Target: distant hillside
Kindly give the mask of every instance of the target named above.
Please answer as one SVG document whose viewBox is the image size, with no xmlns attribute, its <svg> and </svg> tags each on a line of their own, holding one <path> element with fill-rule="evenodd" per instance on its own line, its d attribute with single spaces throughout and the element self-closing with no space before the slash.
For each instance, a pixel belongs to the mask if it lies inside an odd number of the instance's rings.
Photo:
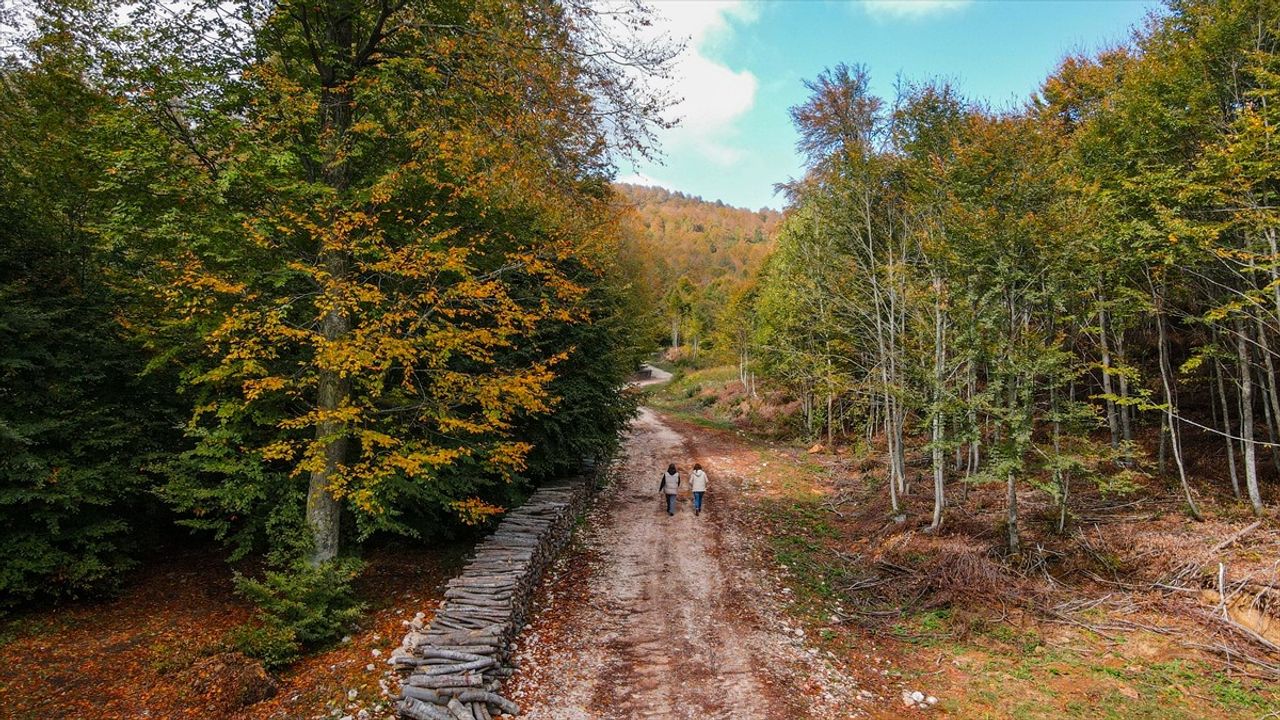
<svg viewBox="0 0 1280 720">
<path fill-rule="evenodd" d="M 781 213 L 767 208 L 755 211 L 659 188 L 618 183 L 614 187 L 635 207 L 639 233 L 633 240 L 652 252 L 661 277 L 676 279 L 683 276 L 697 286 L 704 287 L 727 275 L 740 280 L 753 275 L 771 248 L 774 234 L 781 220 Z"/>
<path fill-rule="evenodd" d="M 617 183 L 614 188 L 635 209 L 627 228 L 627 248 L 641 271 L 637 279 L 653 289 L 653 303 L 660 306 L 665 332 L 671 345 L 689 344 L 695 354 L 713 329 L 720 312 L 754 284 L 754 278 L 772 249 L 782 213 L 766 208 L 755 211 L 660 188 Z"/>
</svg>

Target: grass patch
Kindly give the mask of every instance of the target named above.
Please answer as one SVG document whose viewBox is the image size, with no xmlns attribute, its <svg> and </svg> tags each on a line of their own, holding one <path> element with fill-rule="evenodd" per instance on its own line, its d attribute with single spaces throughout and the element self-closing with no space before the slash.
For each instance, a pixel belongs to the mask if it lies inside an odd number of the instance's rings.
<svg viewBox="0 0 1280 720">
<path fill-rule="evenodd" d="M 1280 711 L 1280 703 L 1268 698 L 1259 692 L 1261 685 L 1256 683 L 1247 685 L 1234 678 L 1229 678 L 1220 673 L 1215 673 L 1210 691 L 1217 704 L 1225 709 L 1234 710 L 1262 710 Z"/>
</svg>

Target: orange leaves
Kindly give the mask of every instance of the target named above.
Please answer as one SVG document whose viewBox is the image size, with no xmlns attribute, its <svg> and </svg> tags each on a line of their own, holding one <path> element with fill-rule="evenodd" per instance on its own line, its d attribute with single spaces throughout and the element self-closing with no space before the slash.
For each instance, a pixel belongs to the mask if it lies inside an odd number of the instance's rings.
<svg viewBox="0 0 1280 720">
<path fill-rule="evenodd" d="M 212 275 L 199 275 L 189 268 L 188 272 L 181 280 L 189 287 L 196 290 L 201 290 L 230 295 L 236 295 L 244 292 L 246 286 Z"/>
<path fill-rule="evenodd" d="M 464 448 L 433 448 L 429 449 L 420 449 L 409 452 L 393 453 L 387 456 L 386 461 L 388 465 L 410 477 L 418 477 L 431 474 L 432 472 L 448 465 L 459 459 L 471 455 L 470 451 Z"/>
<path fill-rule="evenodd" d="M 264 461 L 270 462 L 285 461 L 290 461 L 297 455 L 297 443 L 286 440 L 281 440 L 267 444 L 260 450 L 260 454 Z"/>
<path fill-rule="evenodd" d="M 279 427 L 286 429 L 298 429 L 315 426 L 325 423 L 334 424 L 341 426 L 355 423 L 362 419 L 363 411 L 360 407 L 353 405 L 346 405 L 330 410 L 324 410 L 316 408 L 298 416 L 285 419 L 279 422 Z"/>
<path fill-rule="evenodd" d="M 244 392 L 246 400 L 252 401 L 261 397 L 264 393 L 273 392 L 283 389 L 287 384 L 287 379 L 277 376 L 270 376 L 270 377 L 246 379 L 243 383 Z"/>
<path fill-rule="evenodd" d="M 488 503 L 475 497 L 451 502 L 449 507 L 457 514 L 464 524 L 471 525 L 478 525 L 495 516 L 505 512 L 505 508 Z"/>
<path fill-rule="evenodd" d="M 527 455 L 533 448 L 529 443 L 519 442 L 498 443 L 490 454 L 490 460 L 497 466 L 512 472 L 517 472 L 524 469 Z"/>
</svg>

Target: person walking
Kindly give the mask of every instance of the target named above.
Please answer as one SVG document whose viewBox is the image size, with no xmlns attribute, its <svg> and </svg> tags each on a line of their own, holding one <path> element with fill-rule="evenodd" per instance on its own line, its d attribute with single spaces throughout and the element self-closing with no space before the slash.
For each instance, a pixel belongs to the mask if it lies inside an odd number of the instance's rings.
<svg viewBox="0 0 1280 720">
<path fill-rule="evenodd" d="M 694 464 L 692 472 L 690 476 L 691 483 L 690 487 L 693 497 L 693 504 L 695 516 L 700 515 L 703 502 L 703 498 L 707 488 L 707 475 L 700 464 Z"/>
<path fill-rule="evenodd" d="M 660 483 L 659 490 L 660 494 L 665 494 L 667 511 L 669 516 L 673 516 L 675 512 L 676 500 L 681 480 L 680 475 L 674 463 L 671 463 L 664 474 Z"/>
</svg>

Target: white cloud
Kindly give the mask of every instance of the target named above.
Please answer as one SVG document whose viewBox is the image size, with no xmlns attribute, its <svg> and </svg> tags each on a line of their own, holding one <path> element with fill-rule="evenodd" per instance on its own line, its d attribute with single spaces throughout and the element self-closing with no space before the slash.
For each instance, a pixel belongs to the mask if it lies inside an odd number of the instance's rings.
<svg viewBox="0 0 1280 720">
<path fill-rule="evenodd" d="M 667 190 L 674 191 L 675 189 L 671 184 L 665 181 L 655 178 L 644 173 L 635 172 L 630 174 L 620 176 L 616 178 L 616 182 L 642 186 L 662 188 Z"/>
<path fill-rule="evenodd" d="M 730 39 L 734 31 L 732 22 L 749 23 L 759 19 L 759 7 L 741 0 L 680 0 L 653 4 L 661 18 L 658 29 L 678 39 L 687 38 L 688 46 L 678 59 L 673 71 L 672 95 L 680 100 L 669 112 L 670 117 L 679 119 L 680 126 L 664 134 L 667 153 L 692 152 L 719 166 L 732 166 L 744 153 L 731 144 L 734 123 L 754 106 L 759 80 L 748 70 L 735 70 L 709 56 L 714 49 Z"/>
<path fill-rule="evenodd" d="M 889 20 L 898 19 L 912 20 L 955 11 L 971 3 L 971 0 L 862 0 L 859 4 L 873 18 Z"/>
</svg>

